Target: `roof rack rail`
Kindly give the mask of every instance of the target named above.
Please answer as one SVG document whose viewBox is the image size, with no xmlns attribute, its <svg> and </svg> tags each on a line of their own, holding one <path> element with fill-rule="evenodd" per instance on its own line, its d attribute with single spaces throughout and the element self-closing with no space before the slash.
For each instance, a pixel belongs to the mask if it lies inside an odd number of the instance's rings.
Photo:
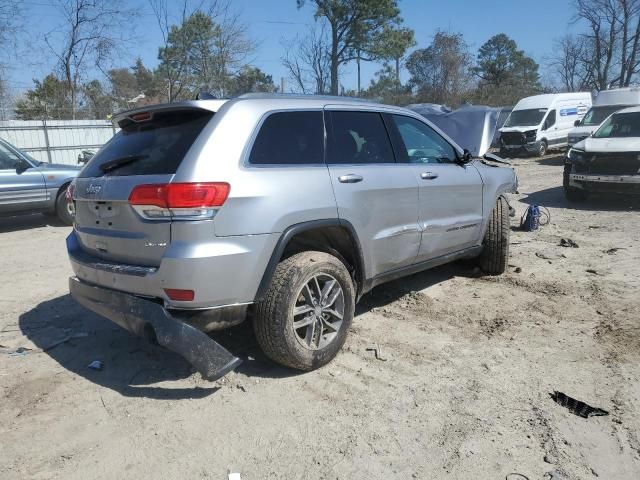
<svg viewBox="0 0 640 480">
<path fill-rule="evenodd" d="M 347 96 L 323 95 L 310 94 L 282 93 L 247 93 L 238 96 L 235 98 L 244 99 L 312 99 L 331 100 L 343 102 L 345 101 L 367 103 L 375 103 L 374 100 L 352 97 Z"/>
</svg>

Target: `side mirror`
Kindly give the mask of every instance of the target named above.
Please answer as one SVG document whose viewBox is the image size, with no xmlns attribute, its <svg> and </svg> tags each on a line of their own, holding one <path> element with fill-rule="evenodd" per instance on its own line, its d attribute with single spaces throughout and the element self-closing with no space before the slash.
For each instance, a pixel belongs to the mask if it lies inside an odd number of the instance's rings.
<svg viewBox="0 0 640 480">
<path fill-rule="evenodd" d="M 471 153 L 468 149 L 464 149 L 463 151 L 463 155 L 460 160 L 462 164 L 466 164 L 470 162 L 473 158 L 472 154 Z"/>
<path fill-rule="evenodd" d="M 574 126 L 577 127 L 580 125 L 581 121 L 582 120 L 577 120 L 574 122 Z"/>
<path fill-rule="evenodd" d="M 16 164 L 16 173 L 19 175 L 23 173 L 30 168 L 31 168 L 31 165 L 26 162 L 27 161 L 21 160 Z"/>
</svg>

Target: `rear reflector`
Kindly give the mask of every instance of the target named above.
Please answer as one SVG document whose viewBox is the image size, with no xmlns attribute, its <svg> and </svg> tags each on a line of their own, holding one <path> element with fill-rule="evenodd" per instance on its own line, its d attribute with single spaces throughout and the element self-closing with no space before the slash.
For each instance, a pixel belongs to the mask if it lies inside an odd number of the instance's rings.
<svg viewBox="0 0 640 480">
<path fill-rule="evenodd" d="M 72 202 L 74 198 L 75 189 L 75 185 L 72 183 L 71 185 L 70 183 L 66 190 L 65 195 L 67 202 Z"/>
<path fill-rule="evenodd" d="M 213 183 L 184 183 L 152 184 L 140 185 L 134 188 L 129 197 L 129 204 L 136 205 L 154 206 L 171 209 L 178 208 L 196 208 L 219 207 L 223 205 L 229 194 L 230 186 L 228 183 L 218 182 Z"/>
<path fill-rule="evenodd" d="M 171 300 L 178 301 L 192 301 L 194 298 L 194 290 L 173 289 L 169 289 L 165 288 L 164 290 L 167 295 Z"/>
</svg>

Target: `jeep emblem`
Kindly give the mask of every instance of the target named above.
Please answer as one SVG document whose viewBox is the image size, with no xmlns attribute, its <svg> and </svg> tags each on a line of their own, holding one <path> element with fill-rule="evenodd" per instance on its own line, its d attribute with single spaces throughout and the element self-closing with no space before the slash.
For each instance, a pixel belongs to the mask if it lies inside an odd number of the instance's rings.
<svg viewBox="0 0 640 480">
<path fill-rule="evenodd" d="M 90 184 L 86 189 L 85 193 L 94 195 L 100 192 L 101 188 L 102 188 L 101 185 L 98 185 Z"/>
</svg>

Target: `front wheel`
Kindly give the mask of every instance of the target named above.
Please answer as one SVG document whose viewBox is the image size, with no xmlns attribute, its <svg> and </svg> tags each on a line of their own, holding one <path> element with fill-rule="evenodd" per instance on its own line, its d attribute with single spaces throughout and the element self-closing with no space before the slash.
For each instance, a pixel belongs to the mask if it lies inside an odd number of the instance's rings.
<svg viewBox="0 0 640 480">
<path fill-rule="evenodd" d="M 563 189 L 565 197 L 568 201 L 573 202 L 581 202 L 586 200 L 588 196 L 588 193 L 581 189 L 574 187 L 570 186 L 570 182 L 571 164 L 565 164 L 564 168 L 563 177 Z"/>
<path fill-rule="evenodd" d="M 509 253 L 510 224 L 509 213 L 509 206 L 507 202 L 503 197 L 499 197 L 497 202 L 491 214 L 483 242 L 483 249 L 479 259 L 479 263 L 482 270 L 489 275 L 498 275 L 505 272 L 507 265 Z"/>
<path fill-rule="evenodd" d="M 259 344 L 268 357 L 280 364 L 297 369 L 308 371 L 321 367 L 331 361 L 337 354 L 344 343 L 353 318 L 355 307 L 355 296 L 353 282 L 344 264 L 334 256 L 322 252 L 306 251 L 292 256 L 280 262 L 276 269 L 265 299 L 258 303 L 254 320 L 254 329 Z"/>
<path fill-rule="evenodd" d="M 537 151 L 538 157 L 543 157 L 546 155 L 548 147 L 546 141 L 542 140 L 539 144 L 538 149 L 538 153 Z"/>
</svg>

